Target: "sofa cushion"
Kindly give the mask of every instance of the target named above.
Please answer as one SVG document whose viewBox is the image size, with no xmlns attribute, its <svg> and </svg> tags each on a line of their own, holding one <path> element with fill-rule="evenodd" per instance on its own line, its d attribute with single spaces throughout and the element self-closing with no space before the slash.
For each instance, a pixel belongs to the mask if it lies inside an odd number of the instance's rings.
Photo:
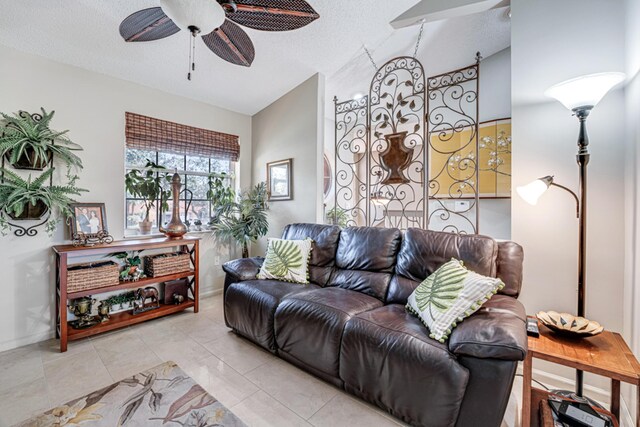
<svg viewBox="0 0 640 427">
<path fill-rule="evenodd" d="M 290 240 L 270 238 L 268 240 L 266 256 L 264 261 L 257 276 L 258 279 L 272 279 L 304 284 L 309 283 L 309 261 L 312 245 L 312 241 L 309 237 L 303 240 Z"/>
<path fill-rule="evenodd" d="M 332 225 L 310 224 L 291 224 L 286 226 L 283 231 L 282 238 L 290 240 L 298 240 L 308 238 L 313 240 L 311 256 L 309 263 L 309 278 L 311 282 L 321 286 L 325 286 L 329 280 L 335 261 L 336 252 L 341 231 L 340 227 Z"/>
<path fill-rule="evenodd" d="M 453 259 L 444 264 L 422 282 L 409 297 L 406 306 L 408 310 L 418 316 L 429 329 L 431 338 L 444 342 L 453 329 L 458 323 L 478 310 L 483 303 L 488 300 L 504 286 L 500 279 L 480 275 L 465 268 L 460 260 Z"/>
<path fill-rule="evenodd" d="M 348 321 L 343 334 L 340 358 L 340 375 L 347 391 L 381 407 L 412 425 L 451 426 L 455 424 L 464 395 L 469 375 L 467 369 L 460 365 L 446 346 L 428 337 L 428 330 L 416 317 L 407 312 L 402 305 L 392 304 L 359 314 Z"/>
<path fill-rule="evenodd" d="M 275 352 L 276 348 L 273 328 L 275 311 L 281 300 L 288 295 L 320 288 L 313 284 L 302 285 L 293 283 L 271 280 L 251 280 L 232 284 L 228 288 L 225 295 L 225 317 L 228 325 L 238 333 L 250 339 L 268 350 Z"/>
<path fill-rule="evenodd" d="M 336 267 L 327 285 L 357 291 L 384 301 L 390 282 L 401 240 L 401 232 L 397 229 L 391 229 L 368 227 L 349 227 L 341 231 L 336 257 Z"/>
<path fill-rule="evenodd" d="M 523 273 L 523 258 L 524 260 L 523 248 L 517 243 L 510 241 L 498 241 L 497 272 L 497 277 L 503 280 L 505 286 L 499 293 L 517 298 L 519 295 L 522 283 Z"/>
<path fill-rule="evenodd" d="M 324 288 L 290 295 L 283 299 L 275 312 L 275 333 L 278 353 L 285 353 L 296 360 L 337 379 L 339 372 L 339 366 L 340 348 L 343 330 L 347 321 L 357 314 L 382 306 L 381 301 L 361 293 L 339 288 Z"/>
<path fill-rule="evenodd" d="M 406 303 L 408 297 L 418 284 L 443 264 L 453 258 L 461 260 L 468 269 L 485 276 L 496 277 L 498 246 L 497 242 L 489 237 L 478 235 L 463 235 L 451 233 L 409 228 L 404 234 L 401 247 L 397 259 L 396 274 L 410 280 L 407 281 L 392 280 L 386 298 L 387 303 Z"/>
</svg>

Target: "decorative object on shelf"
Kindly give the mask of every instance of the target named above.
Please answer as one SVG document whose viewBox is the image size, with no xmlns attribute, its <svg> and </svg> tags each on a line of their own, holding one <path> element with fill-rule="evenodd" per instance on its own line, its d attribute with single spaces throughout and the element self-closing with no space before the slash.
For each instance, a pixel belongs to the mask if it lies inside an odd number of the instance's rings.
<svg viewBox="0 0 640 427">
<path fill-rule="evenodd" d="M 185 297 L 184 296 L 177 293 L 174 293 L 173 296 L 173 303 L 177 305 L 181 304 L 185 301 Z"/>
<path fill-rule="evenodd" d="M 73 217 L 69 222 L 70 234 L 74 245 L 93 246 L 97 244 L 108 244 L 113 242 L 113 238 L 108 232 L 106 211 L 104 203 L 72 203 L 71 208 L 73 213 Z"/>
<path fill-rule="evenodd" d="M 176 252 L 174 253 L 166 253 L 144 257 L 144 271 L 147 276 L 152 277 L 157 277 L 190 271 L 190 257 L 188 253 L 184 252 Z"/>
<path fill-rule="evenodd" d="M 238 24 L 254 29 L 268 31 L 287 31 L 304 27 L 320 17 L 305 0 L 287 1 L 270 1 L 258 3 L 248 0 L 221 0 L 217 2 L 208 0 L 161 0 L 160 6 L 141 10 L 132 14 L 121 22 L 119 32 L 125 42 L 143 42 L 157 40 L 173 35 L 183 29 L 190 33 L 189 64 L 187 79 L 191 80 L 192 73 L 195 69 L 195 57 L 196 39 L 200 36 L 206 46 L 215 54 L 224 60 L 236 65 L 250 67 L 255 56 L 255 50 L 250 37 Z"/>
<path fill-rule="evenodd" d="M 125 281 L 137 281 L 142 278 L 146 277 L 141 267 L 142 261 L 139 254 L 143 251 L 133 251 L 129 252 L 116 252 L 108 254 L 107 257 L 112 257 L 120 260 L 124 263 L 124 267 L 120 273 L 120 280 Z"/>
<path fill-rule="evenodd" d="M 597 322 L 589 320 L 583 317 L 576 316 L 566 313 L 558 313 L 554 311 L 540 311 L 535 316 L 546 326 L 557 333 L 571 337 L 593 336 L 603 332 L 604 328 Z"/>
<path fill-rule="evenodd" d="M 566 187 L 555 183 L 552 176 L 546 176 L 526 185 L 517 188 L 517 192 L 527 203 L 535 205 L 540 197 L 549 187 L 554 186 L 569 192 L 576 201 L 577 215 L 579 222 L 578 251 L 578 302 L 577 317 L 585 317 L 586 261 L 586 232 L 587 222 L 586 218 L 587 188 L 587 165 L 590 159 L 588 148 L 589 141 L 586 128 L 586 120 L 591 111 L 611 89 L 623 81 L 626 76 L 622 73 L 599 73 L 580 77 L 557 84 L 546 91 L 545 95 L 552 97 L 559 101 L 575 115 L 579 121 L 578 152 L 576 158 L 579 168 L 579 190 L 578 194 Z M 583 394 L 583 372 L 577 369 L 576 376 L 576 397 L 580 398 Z"/>
<path fill-rule="evenodd" d="M 74 201 L 70 198 L 88 190 L 75 187 L 78 176 L 72 173 L 73 168 L 82 169 L 82 161 L 73 151 L 82 150 L 80 146 L 70 141 L 66 135 L 68 131 L 58 132 L 48 128 L 55 112 L 48 113 L 42 108 L 42 114 L 22 111 L 12 116 L 2 114 L 0 137 L 0 156 L 1 160 L 0 179 L 0 231 L 3 235 L 12 228 L 15 236 L 36 236 L 40 226 L 45 225 L 45 229 L 49 235 L 53 234 L 61 217 L 68 221 L 72 215 L 69 205 Z M 60 185 L 53 185 L 54 161 L 63 163 L 67 166 L 66 181 Z M 26 179 L 8 169 L 9 165 L 15 169 L 46 170 L 38 176 L 29 175 Z"/>
<path fill-rule="evenodd" d="M 68 306 L 68 307 L 78 319 L 74 321 L 70 322 L 71 326 L 76 329 L 83 329 L 91 327 L 99 323 L 91 313 L 93 305 L 96 301 L 96 299 L 92 299 L 91 296 L 81 297 L 72 301 Z"/>
<path fill-rule="evenodd" d="M 135 298 L 135 291 L 130 291 L 122 293 L 115 295 L 114 294 L 101 302 L 110 307 L 110 312 L 113 308 L 114 310 L 121 309 L 119 310 L 125 309 L 125 304 L 128 305 L 128 308 L 132 308 L 132 302 Z"/>
<path fill-rule="evenodd" d="M 265 183 L 262 181 L 249 190 L 245 190 L 234 202 L 219 210 L 220 213 L 217 221 L 211 225 L 214 236 L 223 239 L 232 239 L 242 246 L 242 256 L 246 259 L 249 255 L 248 245 L 267 234 L 269 225 L 267 219 L 267 192 Z"/>
<path fill-rule="evenodd" d="M 170 191 L 163 188 L 163 184 L 172 182 L 165 167 L 159 165 L 148 159 L 143 170 L 133 169 L 128 172 L 125 176 L 125 186 L 130 195 L 142 199 L 145 211 L 143 219 L 139 223 L 139 228 L 140 234 L 146 235 L 151 233 L 152 223 L 150 219 L 150 213 L 159 199 L 163 201 L 161 208 L 164 209 L 168 208 L 168 203 L 166 203 L 170 195 Z"/>
<path fill-rule="evenodd" d="M 194 219 L 194 224 L 195 230 L 193 231 L 202 231 L 202 221 L 200 219 L 196 219 L 195 221 Z"/>
<path fill-rule="evenodd" d="M 172 209 L 172 216 L 170 221 L 166 227 L 159 226 L 159 231 L 171 239 L 181 239 L 183 235 L 187 233 L 188 227 L 182 221 L 180 217 L 180 201 L 179 201 L 181 190 L 181 180 L 180 175 L 176 172 L 171 179 Z M 190 199 L 186 210 L 188 211 L 191 201 Z M 190 190 L 186 190 L 190 193 Z"/>
<path fill-rule="evenodd" d="M 267 180 L 268 190 L 267 188 L 268 201 L 272 201 L 293 200 L 292 177 L 293 176 L 292 167 L 293 158 L 267 163 Z"/>
<path fill-rule="evenodd" d="M 110 312 L 111 305 L 105 302 L 107 300 L 102 300 L 98 306 L 98 314 L 100 318 L 101 323 L 103 323 L 109 320 L 110 318 L 109 314 Z"/>
<path fill-rule="evenodd" d="M 135 292 L 135 298 L 133 301 L 133 314 L 139 314 L 151 310 L 159 308 L 160 306 L 158 291 L 155 287 L 146 287 L 144 288 L 138 288 Z M 146 305 L 146 300 L 151 299 L 151 305 Z"/>
<path fill-rule="evenodd" d="M 119 282 L 120 273 L 118 264 L 112 261 L 104 261 L 100 262 L 91 262 L 67 266 L 67 288 L 69 293 L 73 293 L 88 290 L 117 285 Z"/>
<path fill-rule="evenodd" d="M 41 107 L 41 113 L 31 114 L 25 111 L 21 111 L 11 116 L 0 112 L 4 123 L 4 129 L 0 136 L 0 156 L 4 156 L 14 169 L 44 170 L 51 161 L 53 156 L 62 161 L 68 166 L 82 167 L 82 160 L 72 151 L 79 151 L 83 148 L 72 142 L 67 136 L 68 130 L 60 132 L 50 129 L 49 125 L 56 111 L 47 112 Z"/>
<path fill-rule="evenodd" d="M 100 230 L 97 234 L 72 234 L 72 242 L 74 246 L 82 246 L 91 247 L 96 245 L 107 244 L 111 244 L 114 240 L 112 236 L 105 231 Z"/>
<path fill-rule="evenodd" d="M 175 301 L 175 295 L 181 295 L 185 301 L 188 297 L 188 288 L 189 290 L 188 280 L 183 278 L 171 281 L 165 282 L 161 284 L 160 291 L 161 299 L 164 304 L 173 304 Z"/>
</svg>

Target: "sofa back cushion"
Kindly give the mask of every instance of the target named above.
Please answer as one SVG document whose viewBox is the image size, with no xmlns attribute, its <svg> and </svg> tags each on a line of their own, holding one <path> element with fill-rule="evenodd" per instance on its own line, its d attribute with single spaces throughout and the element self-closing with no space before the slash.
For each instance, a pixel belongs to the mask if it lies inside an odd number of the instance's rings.
<svg viewBox="0 0 640 427">
<path fill-rule="evenodd" d="M 396 267 L 396 275 L 391 282 L 387 298 L 387 303 L 406 303 L 407 298 L 417 285 L 442 265 L 453 258 L 461 260 L 468 269 L 484 276 L 496 277 L 497 267 L 498 243 L 492 238 L 479 235 L 463 235 L 451 233 L 411 228 L 405 231 Z"/>
<path fill-rule="evenodd" d="M 336 257 L 336 265 L 333 273 L 330 278 L 328 286 L 335 286 L 364 293 L 384 301 L 394 269 L 402 237 L 400 230 L 393 228 L 359 227 L 348 227 L 341 231 Z"/>
<path fill-rule="evenodd" d="M 287 225 L 283 231 L 282 238 L 289 240 L 302 240 L 310 237 L 313 241 L 311 255 L 309 263 L 309 281 L 322 287 L 326 286 L 334 266 L 339 237 L 341 232 L 340 227 L 331 225 L 296 223 Z"/>
<path fill-rule="evenodd" d="M 498 244 L 497 269 L 497 277 L 501 279 L 506 285 L 499 293 L 517 298 L 521 289 L 523 274 L 523 258 L 524 260 L 523 248 L 517 243 L 510 241 L 500 241 Z"/>
</svg>

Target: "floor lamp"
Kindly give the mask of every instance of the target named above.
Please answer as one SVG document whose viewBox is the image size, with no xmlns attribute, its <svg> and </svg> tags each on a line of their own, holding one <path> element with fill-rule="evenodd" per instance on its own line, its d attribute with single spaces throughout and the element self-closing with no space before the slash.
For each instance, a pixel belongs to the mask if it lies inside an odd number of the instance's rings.
<svg viewBox="0 0 640 427">
<path fill-rule="evenodd" d="M 566 187 L 555 183 L 552 176 L 546 176 L 526 185 L 517 188 L 517 193 L 529 204 L 535 205 L 540 197 L 549 187 L 553 186 L 564 190 L 570 193 L 576 201 L 579 224 L 578 255 L 578 316 L 585 317 L 586 261 L 586 218 L 587 196 L 587 167 L 590 157 L 588 150 L 589 141 L 586 129 L 586 119 L 591 111 L 610 90 L 625 79 L 625 74 L 612 72 L 587 75 L 569 80 L 553 86 L 546 91 L 545 95 L 554 98 L 560 102 L 576 116 L 579 122 L 578 153 L 576 157 L 579 168 L 579 189 L 578 194 Z M 576 373 L 576 395 L 583 397 L 583 372 L 579 370 Z"/>
</svg>

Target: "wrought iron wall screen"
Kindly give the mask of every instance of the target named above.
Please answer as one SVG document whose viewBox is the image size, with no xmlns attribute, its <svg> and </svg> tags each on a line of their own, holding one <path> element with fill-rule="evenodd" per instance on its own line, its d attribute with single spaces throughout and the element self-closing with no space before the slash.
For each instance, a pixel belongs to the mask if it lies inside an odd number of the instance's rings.
<svg viewBox="0 0 640 427">
<path fill-rule="evenodd" d="M 423 67 L 417 59 L 412 57 L 399 57 L 389 61 L 377 70 L 371 83 L 369 94 L 359 99 L 340 102 L 335 97 L 335 213 L 332 217 L 347 216 L 342 225 L 354 226 L 359 225 L 406 228 L 413 227 L 477 233 L 477 165 L 474 158 L 457 159 L 457 155 L 468 147 L 447 143 L 459 141 L 464 129 L 471 134 L 470 141 L 477 147 L 478 87 L 479 61 L 471 67 L 429 78 L 426 84 Z M 475 191 L 475 201 L 466 212 L 455 212 L 438 198 L 438 177 L 444 174 L 457 177 L 449 187 L 449 198 L 469 198 L 469 190 Z M 446 165 L 435 165 L 429 154 L 435 148 L 446 155 Z M 460 216 L 467 221 L 450 221 L 455 216 Z M 454 163 L 455 169 L 449 166 L 450 161 Z M 463 169 L 464 174 L 454 173 Z M 431 144 L 437 139 L 439 144 Z"/>
</svg>

